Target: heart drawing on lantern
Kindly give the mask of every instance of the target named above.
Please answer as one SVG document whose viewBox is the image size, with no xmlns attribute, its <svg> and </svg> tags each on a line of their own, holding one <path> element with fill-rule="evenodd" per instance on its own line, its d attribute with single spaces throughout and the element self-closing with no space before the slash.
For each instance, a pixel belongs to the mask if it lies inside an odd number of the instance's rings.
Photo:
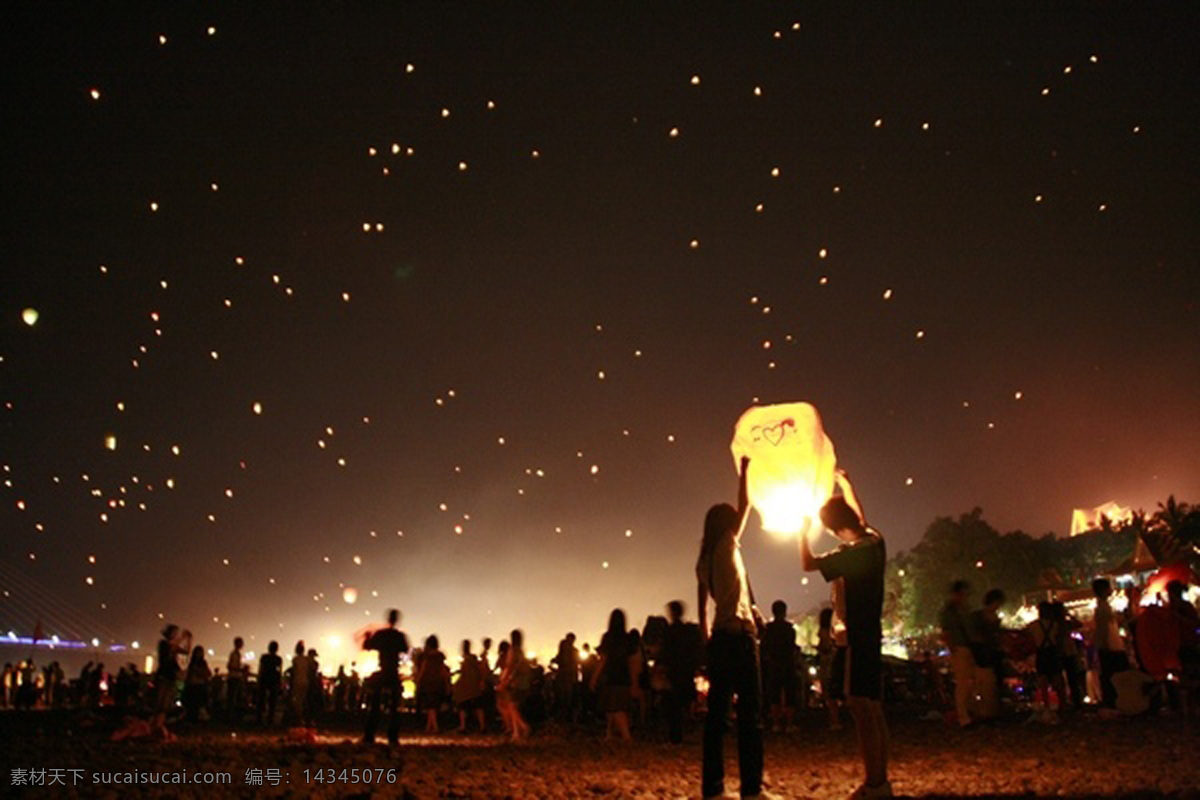
<svg viewBox="0 0 1200 800">
<path fill-rule="evenodd" d="M 768 442 L 774 446 L 778 446 L 782 441 L 787 431 L 787 427 L 795 428 L 795 423 L 793 419 L 787 418 L 774 425 L 761 427 L 761 434 Z"/>
</svg>

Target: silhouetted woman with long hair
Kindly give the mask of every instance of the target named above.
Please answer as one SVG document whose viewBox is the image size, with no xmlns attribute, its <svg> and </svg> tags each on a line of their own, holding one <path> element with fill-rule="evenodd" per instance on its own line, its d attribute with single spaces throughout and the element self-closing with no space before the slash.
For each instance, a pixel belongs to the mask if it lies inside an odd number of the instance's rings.
<svg viewBox="0 0 1200 800">
<path fill-rule="evenodd" d="M 608 627 L 597 649 L 599 660 L 591 681 L 591 689 L 599 692 L 600 705 L 606 716 L 606 740 L 615 737 L 625 741 L 631 740 L 629 713 L 632 692 L 631 649 L 624 611 L 618 608 L 611 611 Z"/>
<path fill-rule="evenodd" d="M 708 713 L 705 722 L 703 756 L 703 796 L 708 797 L 724 795 L 723 741 L 733 696 L 737 695 L 737 709 L 740 794 L 744 797 L 760 794 L 763 768 L 761 705 L 761 678 L 757 632 L 760 619 L 754 606 L 740 547 L 740 540 L 749 512 L 747 485 L 749 458 L 743 458 L 741 462 L 738 509 L 726 504 L 715 505 L 707 512 L 696 570 L 701 631 L 708 641 Z M 708 606 L 710 597 L 716 606 L 709 634 Z"/>
</svg>

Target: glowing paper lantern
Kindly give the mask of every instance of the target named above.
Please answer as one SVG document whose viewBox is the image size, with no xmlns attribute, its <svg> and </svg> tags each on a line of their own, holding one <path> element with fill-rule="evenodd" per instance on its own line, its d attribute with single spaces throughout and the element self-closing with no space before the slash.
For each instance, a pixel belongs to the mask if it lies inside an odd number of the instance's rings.
<svg viewBox="0 0 1200 800">
<path fill-rule="evenodd" d="M 23 310 L 22 313 L 22 320 L 26 325 L 31 327 L 36 325 L 40 315 L 37 309 L 31 307 Z"/>
<path fill-rule="evenodd" d="M 823 430 L 819 414 L 811 404 L 798 402 L 769 406 L 758 406 L 748 409 L 737 422 L 731 447 L 735 464 L 738 468 L 743 457 L 751 458 L 747 487 L 750 503 L 758 510 L 764 530 L 783 535 L 794 534 L 804 529 L 807 520 L 814 518 L 833 492 L 835 478 L 836 458 L 832 442 Z"/>
<path fill-rule="evenodd" d="M 343 599 L 345 603 L 352 605 L 356 603 L 358 596 L 357 589 L 353 587 L 346 587 L 343 591 Z"/>
</svg>

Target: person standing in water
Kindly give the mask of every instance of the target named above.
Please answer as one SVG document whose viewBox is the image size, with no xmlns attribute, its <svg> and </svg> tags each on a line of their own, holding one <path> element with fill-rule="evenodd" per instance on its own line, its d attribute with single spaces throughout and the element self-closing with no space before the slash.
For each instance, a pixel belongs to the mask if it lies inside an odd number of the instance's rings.
<svg viewBox="0 0 1200 800">
<path fill-rule="evenodd" d="M 813 555 L 807 532 L 800 537 L 801 560 L 805 571 L 820 571 L 827 582 L 843 579 L 847 643 L 846 656 L 846 699 L 854 721 L 867 777 L 853 797 L 891 797 L 892 789 L 887 777 L 888 731 L 882 707 L 882 613 L 886 551 L 883 536 L 868 526 L 847 475 L 839 469 L 836 480 L 843 493 L 832 498 L 820 510 L 821 523 L 843 542 L 839 547 L 820 556 Z"/>
<path fill-rule="evenodd" d="M 707 638 L 709 690 L 703 749 L 702 790 L 704 797 L 718 797 L 724 794 L 723 742 L 732 698 L 736 694 L 738 733 L 737 737 L 741 797 L 753 797 L 761 795 L 763 768 L 763 745 L 759 649 L 756 635 L 761 619 L 754 606 L 740 546 L 749 511 L 747 477 L 750 460 L 744 457 L 741 462 L 738 509 L 726 504 L 715 505 L 707 512 L 696 571 L 698 583 L 698 602 L 701 634 Z M 715 605 L 710 634 L 708 607 L 710 597 Z"/>
</svg>

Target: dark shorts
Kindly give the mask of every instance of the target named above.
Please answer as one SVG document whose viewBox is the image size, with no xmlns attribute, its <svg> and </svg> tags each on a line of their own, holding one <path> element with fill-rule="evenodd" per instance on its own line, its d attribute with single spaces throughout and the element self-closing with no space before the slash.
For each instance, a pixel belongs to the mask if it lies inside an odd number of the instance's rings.
<svg viewBox="0 0 1200 800">
<path fill-rule="evenodd" d="M 876 639 L 868 639 L 860 642 L 851 641 L 846 651 L 846 658 L 849 677 L 847 684 L 847 696 L 878 700 L 882 699 L 882 669 L 881 642 Z"/>
</svg>

